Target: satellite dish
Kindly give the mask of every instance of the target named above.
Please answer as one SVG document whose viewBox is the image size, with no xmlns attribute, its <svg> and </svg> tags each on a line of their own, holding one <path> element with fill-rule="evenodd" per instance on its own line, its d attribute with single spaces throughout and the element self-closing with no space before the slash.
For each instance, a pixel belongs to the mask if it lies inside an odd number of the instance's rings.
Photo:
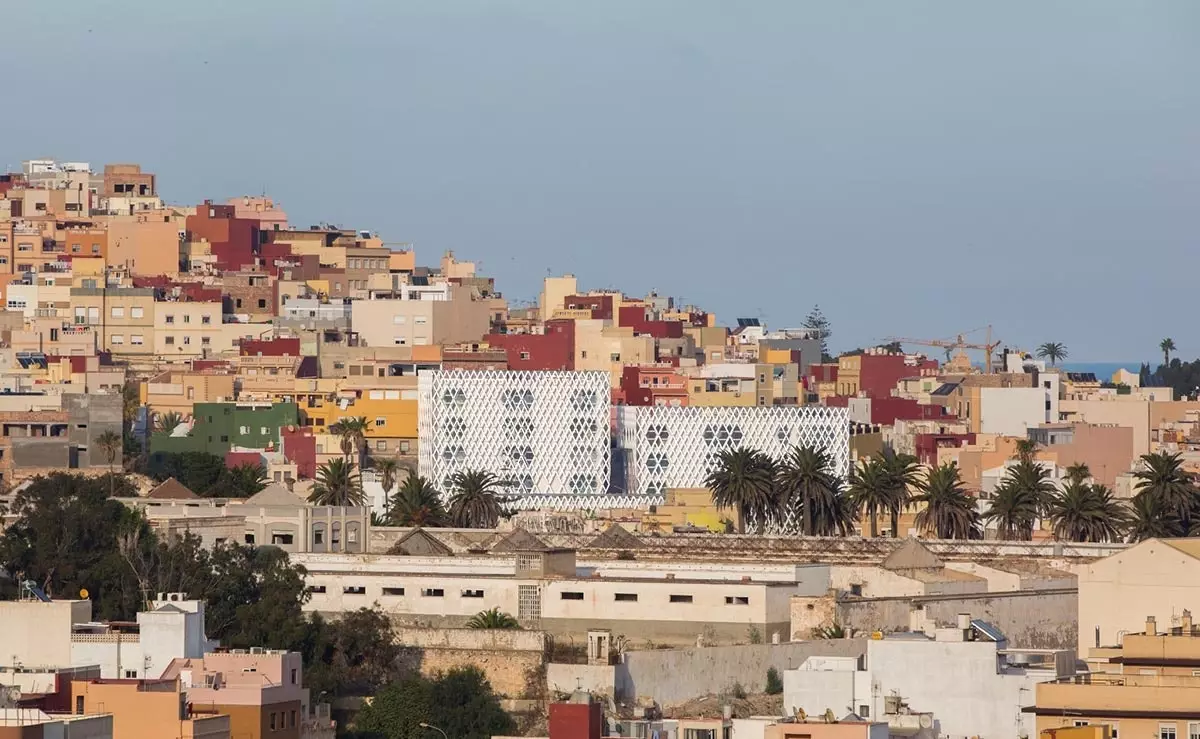
<svg viewBox="0 0 1200 739">
<path fill-rule="evenodd" d="M 19 687 L 15 686 L 11 686 L 7 688 L 7 701 L 13 705 L 17 704 L 22 698 L 22 693 Z"/>
<path fill-rule="evenodd" d="M 79 592 L 79 598 L 82 600 L 86 600 L 89 596 L 89 592 L 86 588 L 82 588 Z"/>
<path fill-rule="evenodd" d="M 926 713 L 920 715 L 919 719 L 919 723 L 922 728 L 927 729 L 932 728 L 932 719 L 930 714 Z"/>
</svg>

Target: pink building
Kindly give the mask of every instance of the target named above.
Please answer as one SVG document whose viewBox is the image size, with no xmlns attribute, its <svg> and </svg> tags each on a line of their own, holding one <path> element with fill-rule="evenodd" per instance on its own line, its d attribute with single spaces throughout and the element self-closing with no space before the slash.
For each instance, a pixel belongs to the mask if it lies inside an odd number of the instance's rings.
<svg viewBox="0 0 1200 739">
<path fill-rule="evenodd" d="M 288 230 L 288 221 L 286 213 L 271 198 L 246 196 L 246 197 L 228 199 L 226 204 L 234 207 L 235 218 L 258 221 L 260 230 L 267 231 L 273 231 Z"/>
</svg>

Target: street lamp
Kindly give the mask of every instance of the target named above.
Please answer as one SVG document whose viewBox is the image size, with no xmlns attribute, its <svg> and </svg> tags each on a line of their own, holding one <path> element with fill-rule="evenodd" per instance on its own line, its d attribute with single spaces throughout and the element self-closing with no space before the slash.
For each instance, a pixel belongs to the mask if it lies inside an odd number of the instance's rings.
<svg viewBox="0 0 1200 739">
<path fill-rule="evenodd" d="M 429 730 L 434 730 L 442 734 L 443 739 L 448 739 L 446 732 L 440 728 L 432 725 L 425 722 L 420 722 L 419 725 L 422 728 Z"/>
</svg>

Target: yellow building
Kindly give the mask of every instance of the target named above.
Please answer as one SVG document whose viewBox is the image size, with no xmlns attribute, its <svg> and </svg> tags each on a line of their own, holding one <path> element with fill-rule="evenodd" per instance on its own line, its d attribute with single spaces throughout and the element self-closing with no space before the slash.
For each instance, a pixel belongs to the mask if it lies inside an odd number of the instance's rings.
<svg viewBox="0 0 1200 739">
<path fill-rule="evenodd" d="M 640 528 L 644 531 L 670 532 L 676 527 L 697 527 L 720 533 L 725 532 L 729 527 L 738 528 L 739 516 L 736 509 L 718 509 L 713 503 L 711 490 L 705 488 L 678 488 L 665 490 L 665 503 L 654 506 L 652 511 L 642 515 Z"/>
<path fill-rule="evenodd" d="M 195 403 L 225 402 L 235 400 L 235 376 L 229 373 L 210 370 L 199 371 L 187 370 L 176 370 L 162 373 L 140 384 L 140 397 L 142 404 L 147 405 L 155 415 L 175 412 L 186 418 L 191 415 Z"/>
<path fill-rule="evenodd" d="M 1092 650 L 1092 656 L 1106 653 L 1111 671 L 1083 673 L 1036 685 L 1035 706 L 1025 710 L 1035 713 L 1039 733 L 1065 727 L 1107 725 L 1112 736 L 1130 739 L 1180 739 L 1200 735 L 1200 632 L 1193 624 L 1189 611 L 1183 610 L 1179 626 L 1166 633 L 1159 632 L 1154 617 L 1147 619 L 1143 633 L 1125 633 L 1120 649 Z"/>
</svg>

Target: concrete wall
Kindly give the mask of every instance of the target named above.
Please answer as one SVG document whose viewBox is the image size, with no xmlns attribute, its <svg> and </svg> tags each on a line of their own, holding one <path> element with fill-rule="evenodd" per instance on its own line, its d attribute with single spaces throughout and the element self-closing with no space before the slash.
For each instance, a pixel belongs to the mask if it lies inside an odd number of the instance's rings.
<svg viewBox="0 0 1200 739">
<path fill-rule="evenodd" d="M 616 666 L 616 692 L 619 702 L 633 701 L 642 697 L 650 698 L 664 705 L 682 702 L 698 696 L 718 693 L 738 682 L 748 693 L 763 692 L 767 669 L 774 666 L 782 675 L 785 670 L 798 666 L 811 655 L 857 656 L 865 651 L 865 639 L 847 639 L 843 640 L 798 642 L 775 645 L 771 644 L 627 652 L 622 657 L 622 662 Z"/>
<path fill-rule="evenodd" d="M 419 629 L 399 627 L 395 631 L 395 639 L 401 650 L 401 663 L 427 676 L 461 666 L 475 666 L 482 670 L 497 693 L 506 697 L 524 697 L 541 689 L 545 680 L 541 671 L 544 664 L 547 647 L 546 633 L 540 631 L 455 629 Z"/>
<path fill-rule="evenodd" d="M 1071 589 L 1048 591 L 1030 591 L 940 597 L 867 599 L 850 599 L 839 602 L 836 607 L 836 618 L 843 626 L 865 632 L 918 630 L 931 623 L 940 627 L 953 626 L 958 613 L 969 613 L 972 618 L 990 622 L 1005 634 L 1011 647 L 1042 648 L 1074 648 L 1078 638 L 1076 620 L 1078 605 L 1078 591 Z"/>
<path fill-rule="evenodd" d="M 1047 421 L 1046 394 L 1042 388 L 980 388 L 980 432 L 1023 437 L 1029 427 L 1035 427 Z"/>
<path fill-rule="evenodd" d="M 568 693 L 581 689 L 610 700 L 614 698 L 615 691 L 616 667 L 611 665 L 587 665 L 550 663 L 546 667 L 546 677 L 547 687 L 550 693 Z"/>
<path fill-rule="evenodd" d="M 30 667 L 67 666 L 71 664 L 71 650 L 70 635 L 72 624 L 86 622 L 91 619 L 91 602 L 86 600 L 60 600 L 47 603 L 36 601 L 0 601 L 0 654 L 4 655 L 4 661 L 9 664 L 17 662 Z"/>
</svg>

